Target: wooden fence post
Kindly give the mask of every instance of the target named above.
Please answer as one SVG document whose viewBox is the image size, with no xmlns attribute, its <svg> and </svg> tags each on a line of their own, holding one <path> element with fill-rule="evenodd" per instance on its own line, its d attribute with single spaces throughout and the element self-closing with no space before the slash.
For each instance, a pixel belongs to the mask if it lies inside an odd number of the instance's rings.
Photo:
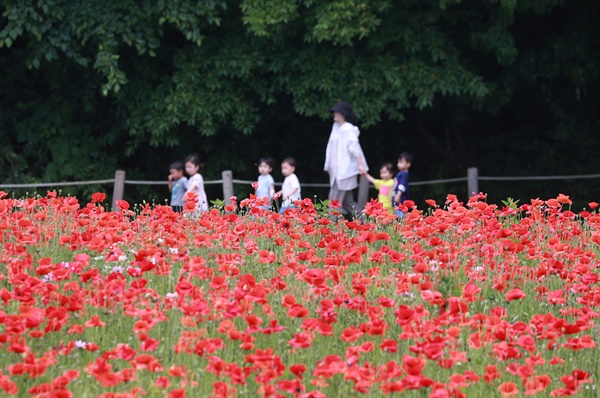
<svg viewBox="0 0 600 398">
<path fill-rule="evenodd" d="M 230 198 L 234 195 L 233 180 L 232 170 L 226 170 L 222 172 L 223 195 L 226 205 L 232 204 L 231 203 Z"/>
<path fill-rule="evenodd" d="M 479 193 L 478 180 L 478 168 L 476 167 L 471 167 L 467 169 L 468 196 L 470 198 L 473 194 L 474 193 Z"/>
<path fill-rule="evenodd" d="M 117 207 L 116 202 L 123 199 L 124 192 L 125 178 L 126 174 L 124 170 L 116 170 L 115 174 L 115 178 L 113 191 L 112 202 L 112 211 L 116 211 Z"/>
<path fill-rule="evenodd" d="M 365 175 L 361 175 L 359 179 L 358 203 L 359 210 L 358 208 L 359 214 L 365 207 L 369 197 L 369 188 L 370 188 L 368 179 Z"/>
</svg>

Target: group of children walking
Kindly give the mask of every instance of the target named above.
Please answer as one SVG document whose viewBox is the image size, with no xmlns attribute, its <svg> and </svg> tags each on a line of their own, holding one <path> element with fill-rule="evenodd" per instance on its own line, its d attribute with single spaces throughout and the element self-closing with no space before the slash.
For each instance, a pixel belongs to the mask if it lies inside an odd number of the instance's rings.
<svg viewBox="0 0 600 398">
<path fill-rule="evenodd" d="M 171 191 L 171 199 L 170 204 L 174 211 L 178 212 L 182 212 L 187 201 L 193 196 L 195 196 L 195 205 L 193 209 L 196 213 L 207 211 L 208 207 L 207 197 L 204 188 L 204 184 L 202 176 L 199 171 L 202 165 L 197 155 L 191 155 L 185 158 L 184 162 L 175 162 L 170 165 L 170 173 L 168 177 L 169 190 Z M 184 169 L 189 177 L 189 179 L 184 176 Z"/>
<path fill-rule="evenodd" d="M 301 193 L 300 182 L 295 174 L 296 164 L 295 160 L 290 157 L 285 158 L 281 164 L 281 174 L 285 177 L 281 190 L 275 193 L 275 183 L 273 178 L 270 173 L 274 170 L 275 160 L 269 156 L 259 159 L 258 166 L 259 175 L 257 183 L 255 187 L 256 198 L 264 201 L 263 208 L 269 209 L 271 205 L 271 200 L 275 200 L 281 197 L 282 201 L 280 212 L 282 213 L 287 209 L 294 207 L 294 201 L 301 200 Z"/>
<path fill-rule="evenodd" d="M 393 173 L 394 169 L 392 162 L 387 162 L 381 165 L 380 170 L 380 178 L 376 179 L 368 173 L 364 173 L 371 184 L 372 183 L 378 191 L 378 199 L 389 212 L 396 215 L 400 218 L 406 217 L 404 213 L 396 207 L 409 199 L 409 170 L 412 164 L 413 158 L 411 154 L 407 152 L 403 152 L 398 156 L 397 163 L 397 167 L 398 171 L 394 177 Z"/>
<path fill-rule="evenodd" d="M 408 177 L 413 158 L 411 154 L 404 152 L 397 159 L 397 173 L 394 177 L 394 168 L 391 162 L 384 163 L 380 168 L 380 178 L 377 179 L 368 174 L 368 167 L 359 141 L 360 131 L 356 124 L 356 118 L 349 103 L 342 101 L 330 108 L 333 120 L 332 130 L 326 147 L 324 170 L 329 174 L 330 184 L 329 200 L 338 202 L 350 218 L 358 208 L 352 191 L 357 187 L 357 175 L 364 175 L 378 189 L 378 200 L 388 212 L 401 218 L 406 215 L 397 207 L 409 199 Z M 184 163 L 177 162 L 170 165 L 169 186 L 172 192 L 171 204 L 175 211 L 182 211 L 183 207 L 198 213 L 207 210 L 208 206 L 202 178 L 199 173 L 200 163 L 196 154 L 186 157 Z M 281 162 L 281 172 L 285 178 L 280 191 L 275 192 L 275 183 L 271 173 L 276 165 L 272 157 L 262 157 L 258 163 L 259 178 L 254 186 L 256 198 L 264 209 L 270 209 L 273 201 L 281 197 L 282 203 L 280 213 L 295 206 L 295 202 L 301 199 L 301 190 L 299 181 L 295 174 L 296 162 L 289 156 Z M 195 207 L 190 205 L 188 200 L 193 192 L 197 201 Z M 191 178 L 186 179 L 183 174 L 183 168 Z"/>
<path fill-rule="evenodd" d="M 275 160 L 267 156 L 261 158 L 258 163 L 259 177 L 254 185 L 256 198 L 262 201 L 262 208 L 270 209 L 272 201 L 281 198 L 282 202 L 280 212 L 283 213 L 287 209 L 294 207 L 294 202 L 301 199 L 301 191 L 300 182 L 295 174 L 296 162 L 292 157 L 286 157 L 281 164 L 281 172 L 285 178 L 281 190 L 275 192 L 275 182 L 271 174 L 275 166 Z M 170 165 L 169 186 L 171 193 L 171 199 L 170 203 L 174 211 L 181 212 L 187 201 L 194 193 L 196 199 L 195 212 L 205 212 L 208 208 L 207 198 L 204 187 L 203 179 L 199 171 L 202 165 L 197 155 L 190 155 L 182 162 L 175 162 Z M 378 191 L 378 199 L 391 214 L 396 214 L 399 218 L 406 215 L 396 207 L 405 202 L 409 197 L 409 171 L 413 159 L 410 153 L 404 152 L 397 158 L 397 167 L 398 171 L 394 177 L 394 165 L 390 162 L 383 163 L 380 168 L 380 178 L 376 179 L 368 173 L 363 173 Z M 185 177 L 184 171 L 188 175 L 189 179 Z"/>
</svg>

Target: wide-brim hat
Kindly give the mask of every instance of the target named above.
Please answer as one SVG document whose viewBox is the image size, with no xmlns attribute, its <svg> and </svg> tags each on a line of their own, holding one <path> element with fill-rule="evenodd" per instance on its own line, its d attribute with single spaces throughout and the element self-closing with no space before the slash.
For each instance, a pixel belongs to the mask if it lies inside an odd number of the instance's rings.
<svg viewBox="0 0 600 398">
<path fill-rule="evenodd" d="M 342 114 L 346 119 L 350 118 L 353 116 L 352 107 L 348 102 L 342 101 L 336 104 L 331 108 L 330 109 L 331 112 L 338 112 Z"/>
</svg>

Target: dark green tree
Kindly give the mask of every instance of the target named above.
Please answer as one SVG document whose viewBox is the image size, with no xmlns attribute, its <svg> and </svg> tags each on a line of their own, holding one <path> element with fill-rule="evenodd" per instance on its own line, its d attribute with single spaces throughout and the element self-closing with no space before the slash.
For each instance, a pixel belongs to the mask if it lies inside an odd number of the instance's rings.
<svg viewBox="0 0 600 398">
<path fill-rule="evenodd" d="M 324 181 L 321 171 L 324 148 L 330 126 L 328 108 L 341 98 L 352 103 L 361 122 L 363 144 L 372 167 L 407 148 L 417 154 L 412 179 L 464 176 L 466 166 L 478 165 L 482 174 L 492 175 L 589 173 L 600 170 L 600 163 L 590 150 L 599 144 L 598 89 L 599 29 L 595 20 L 600 8 L 597 1 L 523 0 L 485 0 L 470 2 L 455 0 L 358 0 L 318 1 L 311 0 L 175 1 L 89 1 L 41 0 L 36 2 L 5 0 L 0 3 L 0 102 L 1 180 L 8 182 L 79 180 L 110 177 L 116 168 L 125 168 L 131 178 L 164 179 L 168 163 L 194 150 L 207 159 L 206 178 L 218 177 L 218 171 L 229 168 L 241 177 L 254 178 L 256 159 L 266 152 L 278 157 L 290 154 L 299 159 L 302 181 Z M 591 197 L 600 193 L 591 183 L 558 183 L 554 184 L 481 184 L 494 198 L 554 195 L 559 191 Z M 450 192 L 465 193 L 463 184 L 414 190 L 418 198 Z M 167 192 L 146 190 L 128 191 L 132 200 L 164 198 Z"/>
</svg>

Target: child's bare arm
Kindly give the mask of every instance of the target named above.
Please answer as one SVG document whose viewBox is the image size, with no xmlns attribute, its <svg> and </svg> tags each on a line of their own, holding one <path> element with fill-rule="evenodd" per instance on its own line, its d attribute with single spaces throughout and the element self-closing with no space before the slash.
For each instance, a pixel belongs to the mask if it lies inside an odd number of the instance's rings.
<svg viewBox="0 0 600 398">
<path fill-rule="evenodd" d="M 190 184 L 188 187 L 188 189 L 185 194 L 184 197 L 184 198 L 186 201 L 188 197 L 189 199 L 189 195 L 187 194 L 195 192 L 196 188 L 196 184 Z"/>
<path fill-rule="evenodd" d="M 395 197 L 394 200 L 395 203 L 400 203 L 401 198 L 402 194 L 402 191 L 398 191 L 398 192 Z"/>
<path fill-rule="evenodd" d="M 367 173 L 364 174 L 370 183 L 374 183 L 375 182 L 375 178 L 369 174 Z"/>
<path fill-rule="evenodd" d="M 172 177 L 173 176 L 169 175 L 168 180 L 168 187 L 170 192 L 172 192 L 173 183 L 172 181 Z"/>
</svg>

